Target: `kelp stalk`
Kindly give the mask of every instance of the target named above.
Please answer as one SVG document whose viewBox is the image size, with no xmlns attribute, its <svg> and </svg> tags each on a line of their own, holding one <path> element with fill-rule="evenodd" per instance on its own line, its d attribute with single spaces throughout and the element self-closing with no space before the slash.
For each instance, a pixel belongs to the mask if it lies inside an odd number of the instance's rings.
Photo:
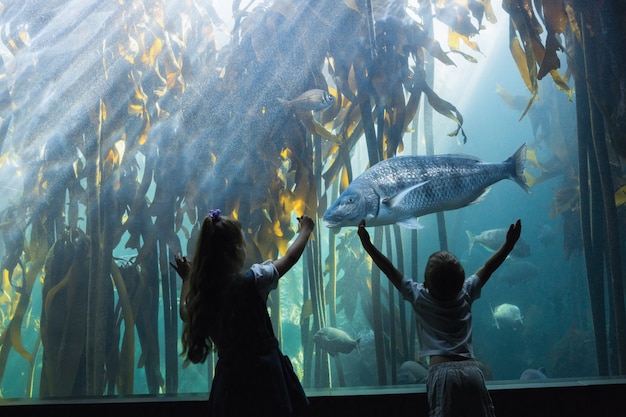
<svg viewBox="0 0 626 417">
<path fill-rule="evenodd" d="M 358 68 L 354 68 L 358 91 L 359 106 L 361 114 L 361 120 L 363 124 L 370 166 L 374 165 L 381 160 L 382 154 L 382 145 L 377 139 L 372 114 L 372 110 L 370 102 L 371 98 L 370 92 L 370 86 L 368 78 L 369 71 L 367 67 L 362 67 Z M 380 131 L 379 133 L 382 138 L 383 131 Z"/>
<path fill-rule="evenodd" d="M 121 363 L 121 368 L 124 372 L 119 376 L 119 393 L 123 395 L 133 394 L 134 374 L 135 342 L 135 321 L 131 304 L 127 289 L 119 269 L 115 262 L 112 262 L 111 267 L 113 281 L 117 289 L 119 300 L 121 307 L 121 313 L 124 320 L 124 333 L 120 355 Z"/>
<path fill-rule="evenodd" d="M 25 285 L 23 285 L 23 291 L 18 302 L 16 310 L 14 315 L 7 327 L 5 328 L 0 337 L 0 381 L 2 381 L 6 368 L 8 356 L 12 348 L 22 355 L 26 360 L 32 361 L 32 354 L 25 351 L 21 341 L 21 332 L 22 322 L 30 301 L 32 289 L 36 279 L 43 266 L 43 262 L 36 262 L 29 268 L 27 268 L 25 280 Z"/>
<path fill-rule="evenodd" d="M 391 369 L 391 384 L 397 384 L 397 367 L 398 363 L 397 356 L 397 328 L 395 310 L 395 298 L 396 290 L 391 281 L 387 279 L 388 287 L 389 324 L 390 357 Z M 388 253 L 392 253 L 393 250 L 391 240 L 391 234 L 392 228 L 388 226 L 384 228 L 387 248 Z"/>
<path fill-rule="evenodd" d="M 336 290 L 337 274 L 336 237 L 335 233 L 330 233 L 328 237 L 328 267 L 329 279 L 327 287 L 328 290 L 325 295 L 327 301 L 330 326 L 337 327 L 337 294 Z M 341 356 L 337 355 L 334 359 L 337 374 L 338 384 L 341 387 L 345 386 L 345 378 Z M 322 174 L 321 170 L 316 170 L 316 188 L 319 193 L 322 188 Z M 322 167 L 321 152 L 317 151 L 314 155 L 314 167 Z M 321 136 L 315 135 L 314 137 L 315 149 L 322 150 Z M 338 191 L 338 187 L 331 187 L 330 193 L 333 202 L 337 197 Z M 318 201 L 321 199 L 318 194 Z"/>
<path fill-rule="evenodd" d="M 310 287 L 310 291 L 313 315 L 314 319 L 312 333 L 314 334 L 320 329 L 326 326 L 325 308 L 323 292 L 323 282 L 318 275 L 315 274 L 315 268 L 314 261 L 315 259 L 314 252 L 317 252 L 312 243 L 319 242 L 319 231 L 317 227 L 314 231 L 317 239 L 312 239 L 306 250 L 306 266 L 308 274 L 308 280 Z M 328 363 L 328 355 L 316 345 L 314 369 L 315 383 L 315 387 L 323 387 L 328 386 L 329 380 Z"/>
<path fill-rule="evenodd" d="M 312 301 L 310 295 L 310 276 L 307 268 L 303 268 L 302 277 L 302 284 L 303 300 L 305 300 L 302 306 L 300 322 L 300 331 L 303 350 L 303 361 L 304 375 L 302 379 L 302 385 L 307 388 L 312 386 L 311 381 L 313 357 L 313 346 L 310 327 L 311 315 L 306 315 L 304 311 L 306 305 L 306 301 L 310 301 L 312 307 Z"/>
<path fill-rule="evenodd" d="M 102 285 L 102 260 L 100 255 L 103 251 L 101 240 L 101 217 L 100 180 L 102 173 L 99 156 L 101 152 L 100 145 L 102 135 L 103 109 L 104 104 L 101 99 L 98 132 L 93 144 L 87 150 L 87 166 L 85 167 L 87 180 L 87 234 L 90 238 L 90 253 L 94 255 L 90 257 L 88 276 L 87 311 L 86 360 L 86 383 L 85 390 L 87 395 L 101 395 L 103 391 L 106 335 L 106 315 L 104 301 L 104 293 Z"/>
<path fill-rule="evenodd" d="M 410 268 L 408 268 L 413 279 L 417 279 L 419 257 L 418 252 L 419 246 L 417 230 L 410 230 Z M 412 307 L 410 310 L 409 331 L 409 344 L 407 354 L 407 360 L 412 360 L 415 358 L 416 346 L 416 328 L 415 313 Z M 411 148 L 416 154 L 418 147 L 419 112 L 419 103 L 412 121 L 413 129 L 411 136 Z"/>
<path fill-rule="evenodd" d="M 577 78 L 577 116 L 579 120 L 579 134 L 580 164 L 581 211 L 585 248 L 585 254 L 596 337 L 599 373 L 611 371 L 606 349 L 613 350 L 617 353 L 617 372 L 623 375 L 626 371 L 626 359 L 624 349 L 626 345 L 626 314 L 624 306 L 620 247 L 613 187 L 606 138 L 611 135 L 610 122 L 597 100 L 598 85 L 592 82 L 603 78 L 595 64 L 598 60 L 595 52 L 600 50 L 587 34 L 587 28 L 581 14 L 582 46 L 577 52 L 580 74 Z M 610 349 L 606 341 L 598 340 L 598 337 L 606 337 L 604 315 L 605 303 L 597 304 L 603 297 L 603 279 L 598 279 L 597 272 L 604 270 L 605 264 L 607 268 L 614 326 L 616 333 L 614 349 Z M 583 175 L 586 169 L 590 171 L 587 175 Z M 584 200 L 590 196 L 590 203 Z M 595 262 L 594 258 L 604 260 Z"/>
<path fill-rule="evenodd" d="M 589 162 L 588 164 L 590 145 L 586 138 L 591 136 L 588 120 L 588 112 L 583 111 L 588 108 L 588 101 L 577 98 L 578 124 L 578 139 L 579 169 L 581 230 L 583 243 L 592 316 L 598 369 L 599 375 L 608 375 L 608 357 L 605 321 L 606 317 L 604 307 L 604 280 L 597 277 L 593 271 L 603 271 L 602 257 L 593 243 L 591 236 L 592 225 L 591 208 L 591 191 L 589 185 Z M 587 88 L 579 85 L 585 82 L 577 82 L 577 91 L 581 94 Z"/>
<path fill-rule="evenodd" d="M 379 385 L 386 385 L 387 381 L 384 342 L 384 332 L 382 318 L 381 291 L 381 273 L 380 269 L 376 267 L 372 269 L 371 277 L 372 307 L 372 321 L 374 333 L 374 339 L 376 355 L 378 381 Z M 374 232 L 374 245 L 381 248 L 383 237 L 383 229 L 377 227 Z"/>
<path fill-rule="evenodd" d="M 433 116 L 433 109 L 432 105 L 426 103 L 423 107 L 423 128 L 425 139 L 426 155 L 434 155 L 434 139 Z M 440 250 L 448 250 L 445 214 L 442 210 L 436 213 Z M 427 85 L 433 86 L 435 69 L 433 60 L 429 60 L 425 65 L 425 81 Z M 429 37 L 433 37 L 433 18 L 431 13 L 426 12 L 422 15 L 426 32 Z M 430 11 L 430 7 L 426 10 Z"/>
<path fill-rule="evenodd" d="M 374 17 L 372 4 L 372 0 L 366 0 L 366 15 L 367 23 L 369 38 L 370 54 L 373 61 L 375 61 L 377 57 L 377 44 L 376 39 Z"/>
<path fill-rule="evenodd" d="M 603 248 L 602 252 L 607 266 L 609 286 L 611 290 L 610 295 L 612 299 L 614 323 L 613 327 L 616 331 L 616 343 L 615 350 L 617 354 L 618 366 L 618 371 L 621 376 L 626 373 L 625 349 L 626 345 L 626 319 L 625 314 L 621 262 L 619 249 L 618 228 L 614 198 L 614 190 L 606 144 L 604 124 L 600 122 L 600 114 L 592 108 L 591 112 L 592 150 L 594 154 L 593 162 L 597 165 L 591 168 L 597 170 L 601 194 L 598 199 L 602 208 L 602 217 L 603 223 L 598 225 L 604 233 L 605 237 L 602 241 Z M 591 188 L 598 190 L 591 182 Z"/>
<path fill-rule="evenodd" d="M 164 345 L 165 353 L 165 387 L 167 393 L 176 393 L 178 390 L 178 355 L 177 351 L 178 343 L 178 313 L 176 297 L 176 293 L 175 274 L 170 273 L 168 258 L 169 253 L 164 240 L 160 239 L 158 244 L 159 246 L 159 260 L 161 283 L 163 298 L 164 329 L 165 339 Z M 171 225 L 172 221 L 167 223 Z"/>
<path fill-rule="evenodd" d="M 404 356 L 403 360 L 408 360 L 407 356 L 409 352 L 409 341 L 407 331 L 406 303 L 402 295 L 394 288 L 393 291 L 398 294 L 398 301 L 399 313 L 400 327 L 402 342 L 402 351 Z M 404 271 L 408 270 L 407 265 L 405 265 L 404 250 L 404 246 L 402 241 L 401 228 L 397 225 L 393 225 L 393 232 L 395 239 L 397 258 L 397 265 Z M 409 359 L 413 359 L 411 355 Z M 410 255 L 409 259 L 413 257 Z M 415 255 L 412 252 L 411 255 Z"/>
</svg>

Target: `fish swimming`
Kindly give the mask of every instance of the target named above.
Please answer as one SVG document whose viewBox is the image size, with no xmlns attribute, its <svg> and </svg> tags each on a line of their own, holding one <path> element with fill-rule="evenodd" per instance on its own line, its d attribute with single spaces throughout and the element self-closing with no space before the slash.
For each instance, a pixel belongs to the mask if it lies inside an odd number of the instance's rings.
<svg viewBox="0 0 626 417">
<path fill-rule="evenodd" d="M 425 383 L 427 379 L 428 367 L 420 362 L 412 361 L 404 361 L 401 365 L 398 371 L 397 376 L 397 380 L 398 384 L 416 384 Z"/>
<path fill-rule="evenodd" d="M 496 271 L 497 277 L 497 282 L 501 281 L 508 284 L 511 287 L 519 285 L 525 285 L 535 279 L 539 274 L 539 268 L 529 261 L 523 260 L 514 260 L 510 259 L 503 267 Z"/>
<path fill-rule="evenodd" d="M 498 329 L 502 329 L 507 328 L 516 331 L 523 326 L 523 317 L 520 310 L 518 306 L 509 303 L 505 303 L 498 306 L 494 309 L 492 307 L 492 314 L 495 324 Z"/>
<path fill-rule="evenodd" d="M 541 368 L 535 369 L 529 368 L 523 371 L 519 379 L 524 381 L 539 380 L 544 380 L 548 379 L 548 378 L 543 367 L 539 367 Z"/>
<path fill-rule="evenodd" d="M 478 243 L 490 251 L 493 252 L 500 248 L 505 241 L 508 228 L 498 228 L 484 231 L 477 235 L 472 234 L 469 230 L 465 230 L 469 240 L 469 245 L 468 252 L 470 253 L 475 243 Z M 510 253 L 510 257 L 522 258 L 530 256 L 531 251 L 530 246 L 521 236 Z"/>
<path fill-rule="evenodd" d="M 314 340 L 317 345 L 326 351 L 332 356 L 334 356 L 340 353 L 348 354 L 358 347 L 359 339 L 355 340 L 350 337 L 346 332 L 340 329 L 332 327 L 324 327 L 317 331 L 314 336 Z"/>
<path fill-rule="evenodd" d="M 368 226 L 378 226 L 396 223 L 408 228 L 417 229 L 422 228 L 416 217 L 431 213 L 460 208 L 479 201 L 489 191 L 489 186 L 503 179 L 510 179 L 516 182 L 526 193 L 530 193 L 524 174 L 526 144 L 524 144 L 508 159 L 500 163 L 486 163 L 473 156 L 459 155 L 417 156 L 397 156 L 382 161 L 373 166 L 354 179 L 350 184 L 325 212 L 323 219 L 327 227 L 338 230 L 346 226 L 356 226 L 364 219 Z"/>
<path fill-rule="evenodd" d="M 548 225 L 544 224 L 542 226 L 538 236 L 539 241 L 544 247 L 548 247 L 552 245 L 556 240 L 558 233 L 554 228 Z"/>
<path fill-rule="evenodd" d="M 278 101 L 284 105 L 301 111 L 320 111 L 328 108 L 335 102 L 335 97 L 326 91 L 319 89 L 312 89 L 305 92 L 293 100 L 288 100 L 281 98 L 277 98 Z"/>
</svg>

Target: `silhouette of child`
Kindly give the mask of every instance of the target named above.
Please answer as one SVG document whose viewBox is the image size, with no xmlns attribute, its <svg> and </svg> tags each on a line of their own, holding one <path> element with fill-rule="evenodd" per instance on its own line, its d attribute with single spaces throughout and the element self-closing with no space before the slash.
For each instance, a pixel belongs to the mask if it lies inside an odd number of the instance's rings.
<svg viewBox="0 0 626 417">
<path fill-rule="evenodd" d="M 217 350 L 218 358 L 209 399 L 210 416 L 290 416 L 308 406 L 308 400 L 288 358 L 280 351 L 267 310 L 266 301 L 271 290 L 277 288 L 278 280 L 299 260 L 314 227 L 314 221 L 306 215 L 298 219 L 301 230 L 282 258 L 254 265 L 247 271 L 241 273 L 246 257 L 245 241 L 240 224 L 237 220 L 221 216 L 219 210 L 212 210 L 202 223 L 192 262 L 178 256 L 174 267 L 183 280 L 180 299 L 180 314 L 183 321 L 182 342 L 182 354 L 194 363 L 204 362 L 210 351 Z"/>
<path fill-rule="evenodd" d="M 445 251 L 434 252 L 429 258 L 424 273 L 424 284 L 418 283 L 403 275 L 371 242 L 364 220 L 359 224 L 358 233 L 364 248 L 374 262 L 400 292 L 406 301 L 410 301 L 416 314 L 416 318 L 421 350 L 420 357 L 429 357 L 430 365 L 427 378 L 427 394 L 431 417 L 455 416 L 494 416 L 494 408 L 484 380 L 484 376 L 473 357 L 471 304 L 480 297 L 482 288 L 497 268 L 502 264 L 514 247 L 521 234 L 521 222 L 518 218 L 515 224 L 510 225 L 504 243 L 485 263 L 477 272 L 466 279 L 463 267 L 454 255 Z"/>
</svg>

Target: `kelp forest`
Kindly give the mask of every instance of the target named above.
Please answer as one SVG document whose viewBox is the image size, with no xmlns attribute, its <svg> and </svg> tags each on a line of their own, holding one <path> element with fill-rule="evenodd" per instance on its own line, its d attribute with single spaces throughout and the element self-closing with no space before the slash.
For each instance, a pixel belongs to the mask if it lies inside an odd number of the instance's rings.
<svg viewBox="0 0 626 417">
<path fill-rule="evenodd" d="M 397 365 L 418 355 L 411 310 L 364 254 L 354 250 L 355 229 L 334 235 L 321 222 L 325 210 L 364 168 L 353 160 L 357 147 L 366 150 L 367 167 L 406 151 L 433 155 L 437 140 L 480 141 L 464 129 L 464 118 L 456 105 L 436 88 L 437 70 L 463 61 L 479 67 L 484 29 L 502 24 L 508 28 L 510 55 L 527 89 L 527 97 L 512 97 L 501 91 L 504 102 L 532 124 L 536 143 L 529 143 L 528 164 L 539 175 L 526 174 L 530 187 L 562 174 L 561 187 L 554 193 L 553 216 L 562 218 L 565 255 L 585 257 L 598 376 L 626 375 L 626 312 L 623 283 L 626 186 L 626 55 L 626 7 L 619 2 L 570 0 L 502 0 L 507 19 L 497 19 L 490 0 L 415 0 L 411 1 L 327 0 L 231 1 L 229 25 L 211 0 L 0 1 L 0 220 L 2 280 L 0 296 L 0 386 L 19 386 L 22 398 L 178 393 L 183 364 L 180 356 L 179 279 L 170 264 L 176 254 L 192 255 L 199 222 L 214 207 L 242 222 L 250 263 L 278 257 L 296 233 L 295 217 L 306 213 L 317 221 L 298 274 L 300 356 L 294 365 L 306 389 L 345 386 L 342 355 L 328 355 L 313 338 L 324 327 L 338 327 L 338 313 L 351 320 L 360 308 L 372 330 L 377 385 L 398 384 Z M 417 276 L 417 260 L 418 233 L 402 240 L 398 225 L 372 228 L 373 242 L 413 276 Z M 327 90 L 336 100 L 322 112 L 282 104 L 277 98 L 291 100 L 311 89 Z M 540 109 L 545 84 L 576 111 L 576 126 L 565 127 L 558 108 Z M 274 291 L 269 302 L 274 327 L 281 339 L 281 292 Z M 446 220 L 442 211 L 436 215 L 439 248 L 448 248 Z M 448 137 L 433 137 L 433 119 L 440 116 L 451 126 Z M 137 379 L 145 380 L 146 392 L 135 389 Z"/>
</svg>

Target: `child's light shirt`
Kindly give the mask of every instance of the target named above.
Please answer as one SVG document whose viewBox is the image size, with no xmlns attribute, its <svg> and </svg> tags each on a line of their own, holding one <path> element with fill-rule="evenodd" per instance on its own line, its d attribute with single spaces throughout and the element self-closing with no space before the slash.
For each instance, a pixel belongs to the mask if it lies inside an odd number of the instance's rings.
<svg viewBox="0 0 626 417">
<path fill-rule="evenodd" d="M 277 288 L 278 283 L 280 276 L 272 260 L 267 260 L 261 264 L 253 264 L 250 269 L 252 272 L 256 281 L 256 285 L 264 301 L 266 301 L 270 292 Z"/>
<path fill-rule="evenodd" d="M 474 274 L 465 280 L 463 287 L 456 299 L 446 302 L 440 301 L 431 296 L 422 283 L 417 283 L 408 277 L 402 277 L 401 292 L 404 298 L 411 303 L 416 314 L 417 327 L 420 344 L 420 357 L 426 357 L 434 355 L 457 355 L 473 359 L 471 305 L 481 294 L 480 279 Z"/>
</svg>

